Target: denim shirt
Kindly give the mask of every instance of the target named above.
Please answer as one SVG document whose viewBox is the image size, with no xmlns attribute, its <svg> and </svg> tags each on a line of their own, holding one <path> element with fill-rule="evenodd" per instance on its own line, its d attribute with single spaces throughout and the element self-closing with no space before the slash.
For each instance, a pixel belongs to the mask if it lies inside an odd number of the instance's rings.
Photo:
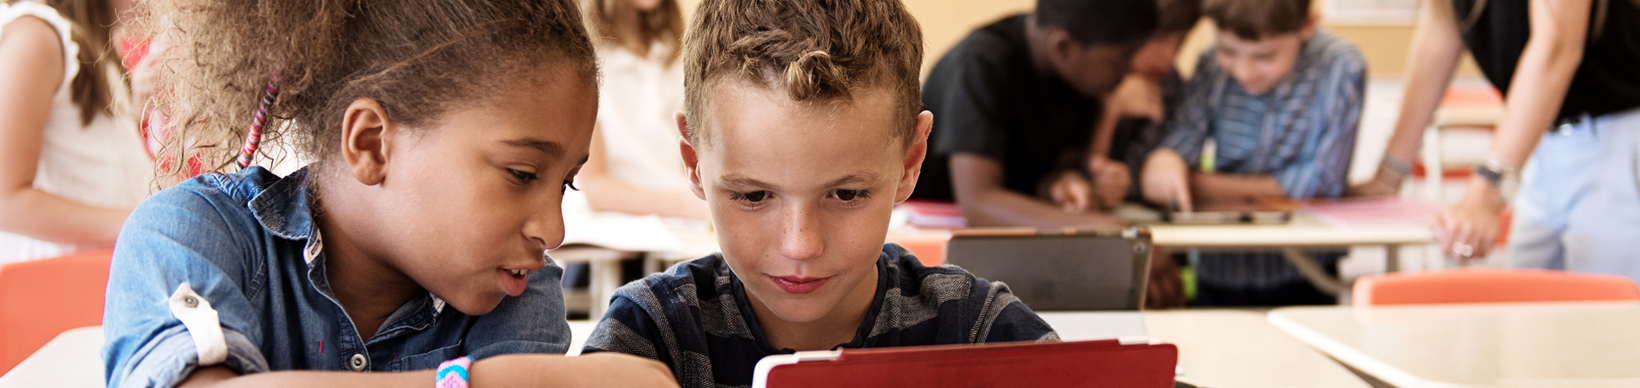
<svg viewBox="0 0 1640 388">
<path fill-rule="evenodd" d="M 236 173 L 204 175 L 156 194 L 135 209 L 123 227 L 115 249 L 106 299 L 102 356 L 108 387 L 178 386 L 205 358 L 207 366 L 218 363 L 242 374 L 287 370 L 368 371 L 406 371 L 436 368 L 440 362 L 462 356 L 477 358 L 513 353 L 564 353 L 570 341 L 560 286 L 562 269 L 552 264 L 529 277 L 527 290 L 519 297 L 505 297 L 493 311 L 480 317 L 463 314 L 430 293 L 413 298 L 390 315 L 374 335 L 362 338 L 333 293 L 325 272 L 322 238 L 313 217 L 307 169 L 280 178 L 262 168 L 254 167 Z"/>
</svg>

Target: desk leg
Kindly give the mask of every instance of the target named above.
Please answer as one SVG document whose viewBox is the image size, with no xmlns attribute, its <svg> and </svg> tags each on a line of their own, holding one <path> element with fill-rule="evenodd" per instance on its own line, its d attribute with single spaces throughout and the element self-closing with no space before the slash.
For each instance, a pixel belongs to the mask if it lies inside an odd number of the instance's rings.
<svg viewBox="0 0 1640 388">
<path fill-rule="evenodd" d="M 1392 273 L 1400 271 L 1400 254 L 1399 256 L 1401 246 L 1399 245 L 1390 244 L 1385 246 L 1386 254 L 1385 273 Z"/>
<path fill-rule="evenodd" d="M 620 259 L 614 260 L 594 260 L 589 263 L 590 280 L 588 290 L 591 298 L 589 319 L 596 321 L 601 319 L 605 314 L 615 291 L 620 285 Z"/>
<path fill-rule="evenodd" d="M 1328 295 L 1337 296 L 1345 292 L 1349 288 L 1337 278 L 1326 274 L 1308 253 L 1296 248 L 1282 249 L 1282 256 L 1308 281 L 1319 290 Z"/>
</svg>

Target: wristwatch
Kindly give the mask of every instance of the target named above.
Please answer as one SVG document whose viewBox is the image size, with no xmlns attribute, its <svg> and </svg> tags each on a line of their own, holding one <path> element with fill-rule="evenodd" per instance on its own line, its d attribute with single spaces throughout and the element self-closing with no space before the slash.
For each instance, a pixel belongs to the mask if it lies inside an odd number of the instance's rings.
<svg viewBox="0 0 1640 388">
<path fill-rule="evenodd" d="M 1519 174 L 1501 163 L 1494 161 L 1488 161 L 1487 163 L 1476 166 L 1473 172 L 1479 177 L 1484 179 L 1499 191 L 1500 195 L 1506 203 L 1512 202 L 1512 200 L 1517 191 L 1519 184 Z"/>
</svg>

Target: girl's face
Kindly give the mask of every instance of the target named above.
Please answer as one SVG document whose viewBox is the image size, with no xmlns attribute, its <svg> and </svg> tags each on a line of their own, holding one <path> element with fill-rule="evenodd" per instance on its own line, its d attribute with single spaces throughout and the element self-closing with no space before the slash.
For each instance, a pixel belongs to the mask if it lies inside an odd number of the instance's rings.
<svg viewBox="0 0 1640 388">
<path fill-rule="evenodd" d="M 386 152 L 400 155 L 385 165 L 381 207 L 379 224 L 392 231 L 378 247 L 408 277 L 465 314 L 479 315 L 489 312 L 506 296 L 517 296 L 525 290 L 528 273 L 544 268 L 544 251 L 562 244 L 563 228 L 560 205 L 564 191 L 587 157 L 598 101 L 596 88 L 572 77 L 559 77 L 544 84 L 510 88 L 480 103 L 454 108 L 424 128 L 395 132 Z"/>
</svg>

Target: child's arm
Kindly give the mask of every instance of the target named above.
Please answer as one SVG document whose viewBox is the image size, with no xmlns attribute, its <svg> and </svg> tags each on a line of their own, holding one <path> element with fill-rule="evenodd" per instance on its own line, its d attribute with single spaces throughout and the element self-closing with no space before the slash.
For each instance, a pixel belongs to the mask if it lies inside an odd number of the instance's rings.
<svg viewBox="0 0 1640 388">
<path fill-rule="evenodd" d="M 971 226 L 1024 226 L 1047 227 L 1078 226 L 1118 226 L 1126 224 L 1112 215 L 1093 213 L 1070 214 L 1062 211 L 1051 204 L 1006 188 L 1004 184 L 1004 171 L 1001 163 L 988 157 L 966 153 L 955 153 L 949 156 L 954 194 L 964 216 Z"/>
<path fill-rule="evenodd" d="M 1227 82 L 1214 62 L 1212 49 L 1202 51 L 1192 78 L 1184 85 L 1185 97 L 1167 122 L 1163 139 L 1159 146 L 1147 156 L 1144 164 L 1141 168 L 1141 190 L 1146 200 L 1156 204 L 1188 211 L 1193 209 L 1190 185 L 1190 167 L 1199 163 L 1205 142 L 1212 135 L 1212 95 L 1215 91 L 1215 84 Z"/>
<path fill-rule="evenodd" d="M 706 219 L 710 216 L 705 201 L 698 198 L 686 187 L 679 187 L 674 190 L 660 191 L 633 186 L 610 175 L 608 171 L 606 144 L 603 140 L 601 127 L 595 127 L 589 152 L 589 158 L 576 179 L 582 189 L 587 192 L 586 198 L 591 207 L 600 211 L 614 211 L 638 214 L 655 214 L 667 217 L 675 217 L 699 219 Z"/>
<path fill-rule="evenodd" d="M 541 354 L 516 354 L 491 357 L 475 361 L 469 373 L 469 385 L 475 388 L 498 387 L 677 387 L 665 365 L 653 360 L 617 353 L 600 353 L 573 357 Z M 383 373 L 366 373 L 331 371 L 285 371 L 238 375 L 227 368 L 218 366 L 196 370 L 179 387 L 191 388 L 212 387 L 288 387 L 297 386 L 306 388 L 415 387 L 433 387 L 435 379 L 433 370 Z"/>
<path fill-rule="evenodd" d="M 0 230 L 40 240 L 69 244 L 111 246 L 130 210 L 93 207 L 34 188 L 46 124 L 52 108 L 53 96 L 64 80 L 64 54 L 57 33 L 46 21 L 33 17 L 21 17 L 6 25 L 0 39 L 0 119 L 0 154 Z M 93 71 L 87 67 L 80 71 Z"/>
<path fill-rule="evenodd" d="M 1324 110 L 1312 116 L 1313 120 L 1322 122 L 1323 127 L 1308 132 L 1295 163 L 1277 169 L 1272 174 L 1287 198 L 1334 198 L 1343 196 L 1348 188 L 1348 174 L 1362 111 L 1366 73 L 1366 61 L 1351 45 L 1351 50 L 1332 59 L 1323 79 L 1324 84 L 1317 94 L 1319 103 Z"/>
</svg>

